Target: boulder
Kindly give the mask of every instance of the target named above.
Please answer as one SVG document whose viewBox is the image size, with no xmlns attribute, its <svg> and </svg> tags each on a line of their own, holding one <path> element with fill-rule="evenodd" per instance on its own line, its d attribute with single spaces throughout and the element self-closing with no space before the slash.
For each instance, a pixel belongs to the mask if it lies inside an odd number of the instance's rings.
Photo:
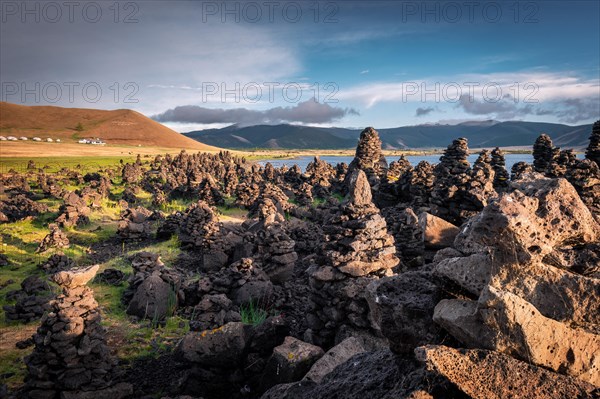
<svg viewBox="0 0 600 399">
<path fill-rule="evenodd" d="M 482 253 L 477 253 L 466 257 L 453 257 L 444 259 L 435 265 L 434 274 L 440 277 L 447 278 L 473 294 L 479 295 L 490 279 L 492 262 L 488 254 Z"/>
<path fill-rule="evenodd" d="M 419 215 L 419 225 L 422 232 L 423 241 L 426 248 L 439 249 L 452 246 L 453 243 L 456 236 L 459 232 L 459 228 L 452 224 L 438 217 L 425 212 L 424 212 Z"/>
<path fill-rule="evenodd" d="M 353 356 L 360 353 L 367 352 L 360 340 L 354 337 L 350 337 L 335 346 L 328 351 L 318 360 L 315 363 L 306 374 L 303 379 L 315 382 L 320 383 L 326 375 L 333 371 L 336 367 L 345 362 Z"/>
<path fill-rule="evenodd" d="M 493 349 L 507 353 L 537 365 L 570 375 L 600 387 L 600 359 L 597 355 L 600 351 L 600 336 L 580 330 L 570 328 L 559 322 L 545 317 L 532 305 L 515 294 L 489 287 L 482 294 L 480 301 L 480 313 L 486 325 L 497 331 Z"/>
<path fill-rule="evenodd" d="M 324 356 L 324 351 L 319 347 L 302 341 L 288 335 L 282 345 L 275 347 L 265 369 L 263 379 L 263 385 L 266 389 L 277 384 L 298 381 L 303 378 L 317 360 Z"/>
<path fill-rule="evenodd" d="M 366 291 L 366 296 L 369 309 L 369 314 L 373 328 L 379 331 L 388 339 L 391 350 L 397 353 L 412 353 L 415 347 L 426 344 L 439 342 L 443 337 L 443 331 L 434 323 L 432 318 L 436 304 L 443 298 L 443 289 L 434 283 L 432 277 L 428 272 L 420 271 L 410 271 L 396 276 L 383 278 L 370 283 Z"/>
<path fill-rule="evenodd" d="M 178 358 L 193 363 L 208 367 L 229 367 L 233 368 L 239 365 L 242 359 L 243 353 L 247 343 L 248 335 L 246 326 L 240 322 L 232 322 L 216 329 L 199 332 L 191 332 L 187 334 L 178 345 L 175 351 Z"/>
<path fill-rule="evenodd" d="M 482 350 L 474 350 L 456 349 L 443 346 L 427 346 L 416 348 L 415 353 L 418 360 L 425 363 L 427 367 L 442 375 L 473 399 L 498 399 L 521 398 L 551 399 L 560 398 L 592 398 L 595 387 L 590 384 L 540 368 L 499 353 Z"/>
<path fill-rule="evenodd" d="M 165 319 L 168 315 L 176 306 L 177 297 L 172 287 L 157 275 L 153 274 L 144 280 L 144 281 L 137 289 L 127 308 L 127 313 L 138 317 L 142 319 L 147 319 L 161 321 Z"/>
</svg>

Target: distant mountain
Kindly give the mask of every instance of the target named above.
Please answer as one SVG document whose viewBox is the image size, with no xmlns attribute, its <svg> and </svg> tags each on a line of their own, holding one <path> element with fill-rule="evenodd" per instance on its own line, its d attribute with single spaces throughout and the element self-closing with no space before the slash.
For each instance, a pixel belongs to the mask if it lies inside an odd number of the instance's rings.
<svg viewBox="0 0 600 399">
<path fill-rule="evenodd" d="M 220 129 L 210 129 L 183 133 L 187 136 L 203 143 L 225 148 L 237 149 L 260 148 L 279 149 L 328 149 L 351 148 L 355 146 L 360 131 L 346 129 L 313 127 L 282 124 L 283 125 L 260 125 L 245 127 L 239 127 L 235 125 Z"/>
<path fill-rule="evenodd" d="M 120 144 L 203 150 L 216 150 L 206 145 L 195 141 L 137 112 L 125 109 L 109 111 L 105 110 L 72 108 L 49 106 L 25 106 L 0 101 L 0 135 L 21 137 L 19 136 L 59 139 L 64 142 L 74 142 L 81 138 L 101 138 L 109 144 Z M 81 130 L 76 128 L 81 123 Z"/>
<path fill-rule="evenodd" d="M 445 148 L 454 138 L 465 137 L 469 140 L 469 146 L 473 148 L 484 147 L 494 147 L 531 146 L 541 133 L 547 133 L 553 140 L 555 145 L 562 147 L 577 148 L 587 147 L 592 125 L 571 126 L 560 124 L 532 122 L 501 122 L 489 120 L 485 121 L 464 122 L 458 125 L 447 125 L 433 124 L 409 126 L 379 130 L 384 149 L 430 148 Z M 281 124 L 283 125 L 263 125 L 240 127 L 235 125 L 220 129 L 213 129 L 183 133 L 187 136 L 206 144 L 230 149 L 269 148 L 296 149 L 345 149 L 355 147 L 360 133 L 359 129 L 331 128 L 324 128 Z"/>
</svg>

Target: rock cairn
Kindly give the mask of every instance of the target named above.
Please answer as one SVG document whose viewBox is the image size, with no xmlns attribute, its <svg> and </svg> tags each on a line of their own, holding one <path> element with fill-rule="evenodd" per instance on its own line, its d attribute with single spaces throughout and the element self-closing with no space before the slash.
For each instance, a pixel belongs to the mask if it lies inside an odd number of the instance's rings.
<svg viewBox="0 0 600 399">
<path fill-rule="evenodd" d="M 494 171 L 494 176 L 493 185 L 496 191 L 505 189 L 509 183 L 509 174 L 507 170 L 506 171 L 505 154 L 500 148 L 496 147 L 491 153 L 491 165 Z"/>
<path fill-rule="evenodd" d="M 310 206 L 313 201 L 313 187 L 309 183 L 305 182 L 300 185 L 300 187 L 296 193 L 295 198 L 296 202 L 301 206 Z"/>
<path fill-rule="evenodd" d="M 401 176 L 397 183 L 397 190 L 400 201 L 408 203 L 418 210 L 428 209 L 434 182 L 434 166 L 426 161 L 421 161 L 414 169 L 410 169 Z"/>
<path fill-rule="evenodd" d="M 401 261 L 402 267 L 413 268 L 424 264 L 424 248 L 422 231 L 419 227 L 419 220 L 412 208 L 404 208 L 400 206 L 384 208 L 382 212 L 386 220 L 388 230 L 394 238 L 396 248 L 396 252 Z"/>
<path fill-rule="evenodd" d="M 526 162 L 521 161 L 514 164 L 511 169 L 511 181 L 519 180 L 521 177 L 527 174 L 532 173 L 534 169 L 531 165 Z"/>
<path fill-rule="evenodd" d="M 533 159 L 534 157 L 533 165 L 536 172 L 545 173 L 558 156 L 560 151 L 559 149 L 553 146 L 553 142 L 549 136 L 545 134 L 541 134 L 536 140 L 533 146 Z"/>
<path fill-rule="evenodd" d="M 75 193 L 73 192 L 67 192 L 63 198 L 64 203 L 59 210 L 60 214 L 56 220 L 57 223 L 62 227 L 70 227 L 88 224 L 89 222 L 89 215 L 91 211 L 85 200 Z"/>
<path fill-rule="evenodd" d="M 51 304 L 50 312 L 43 317 L 41 325 L 34 336 L 35 348 L 32 354 L 25 359 L 28 370 L 25 387 L 28 397 L 33 399 L 44 398 L 98 398 L 103 397 L 122 398 L 132 393 L 132 387 L 125 383 L 114 383 L 119 376 L 116 366 L 116 360 L 112 359 L 106 342 L 104 329 L 101 325 L 101 317 L 91 289 L 84 285 L 95 276 L 99 266 L 95 265 L 87 268 L 60 272 L 54 275 L 53 280 L 61 287 L 62 293 Z"/>
<path fill-rule="evenodd" d="M 354 159 L 349 165 L 347 177 L 356 169 L 364 171 L 371 186 L 375 188 L 381 179 L 385 178 L 387 171 L 387 162 L 382 152 L 381 143 L 378 132 L 373 127 L 368 127 L 361 132 Z"/>
<path fill-rule="evenodd" d="M 219 206 L 224 205 L 225 202 L 223 194 L 220 189 L 218 185 L 215 181 L 211 176 L 206 176 L 203 180 L 198 187 L 197 192 L 197 198 L 205 202 L 211 206 Z"/>
<path fill-rule="evenodd" d="M 137 183 L 140 179 L 142 174 L 142 170 L 141 166 L 136 163 L 132 164 L 127 163 L 123 166 L 122 175 L 123 182 L 128 183 Z"/>
<path fill-rule="evenodd" d="M 236 200 L 235 202 L 236 206 L 245 208 L 246 209 L 250 209 L 254 205 L 256 201 L 259 197 L 261 192 L 259 184 L 255 183 L 250 183 L 242 182 L 236 186 L 235 191 Z"/>
<path fill-rule="evenodd" d="M 471 203 L 466 197 L 471 179 L 471 169 L 467 158 L 469 154 L 467 139 L 460 138 L 453 141 L 446 150 L 434 170 L 435 180 L 430 200 L 433 213 L 437 216 L 457 224 L 461 223 L 465 216 L 478 208 L 475 204 Z"/>
<path fill-rule="evenodd" d="M 308 324 L 312 332 L 312 340 L 319 345 L 331 345 L 339 328 L 344 325 L 351 329 L 368 329 L 370 325 L 368 318 L 366 301 L 362 295 L 367 284 L 380 276 L 391 274 L 391 269 L 400 263 L 395 253 L 394 238 L 387 233 L 386 222 L 372 202 L 371 190 L 365 172 L 356 168 L 350 175 L 349 184 L 350 192 L 348 198 L 323 226 L 324 242 L 318 261 L 309 273 L 311 290 L 311 312 L 308 317 Z"/>
<path fill-rule="evenodd" d="M 5 295 L 8 301 L 16 301 L 14 305 L 4 305 L 5 317 L 7 321 L 19 321 L 27 323 L 39 319 L 49 308 L 48 302 L 52 299 L 53 295 L 47 282 L 41 279 L 37 276 L 33 275 L 26 278 L 21 282 L 21 289 L 9 292 Z"/>
<path fill-rule="evenodd" d="M 48 208 L 45 204 L 41 204 L 30 199 L 25 195 L 19 194 L 12 196 L 6 200 L 0 202 L 0 215 L 4 215 L 0 218 L 0 222 L 12 222 L 30 217 L 34 217 L 43 213 L 48 212 Z"/>
<path fill-rule="evenodd" d="M 593 126 L 591 135 L 589 139 L 590 141 L 588 146 L 586 150 L 586 158 L 594 162 L 600 167 L 600 120 L 594 123 Z"/>
<path fill-rule="evenodd" d="M 228 322 L 241 321 L 240 306 L 247 306 L 251 303 L 255 308 L 268 306 L 274 288 L 267 275 L 256 261 L 251 258 L 243 258 L 238 261 L 217 271 L 211 271 L 201 276 L 198 281 L 185 281 L 183 288 L 185 300 L 182 304 L 181 313 L 190 318 L 190 326 L 192 330 L 199 331 L 221 327 Z"/>
<path fill-rule="evenodd" d="M 66 255 L 62 253 L 55 253 L 49 257 L 47 261 L 39 265 L 39 268 L 43 270 L 48 274 L 54 274 L 60 271 L 71 269 L 74 265 L 74 261 Z"/>
<path fill-rule="evenodd" d="M 181 275 L 176 271 L 171 269 L 167 269 L 157 253 L 143 251 L 137 253 L 130 257 L 133 272 L 128 281 L 128 287 L 123 294 L 122 302 L 129 305 L 136 294 L 140 291 L 139 297 L 141 298 L 149 289 L 145 287 L 140 290 L 140 288 L 150 276 L 157 276 L 164 284 L 158 283 L 161 287 L 167 290 L 173 289 L 179 298 L 182 295 L 177 291 L 181 285 Z M 150 313 L 145 307 L 146 304 L 141 303 L 140 305 L 131 306 L 127 312 L 142 318 L 150 314 L 150 319 L 154 314 L 154 309 L 150 309 Z M 160 304 L 161 306 L 166 304 Z"/>
<path fill-rule="evenodd" d="M 139 207 L 135 208 L 127 208 L 121 212 L 121 218 L 118 224 L 117 233 L 122 240 L 131 241 L 143 240 L 152 236 L 153 231 L 152 218 L 153 213 L 144 207 Z"/>
<path fill-rule="evenodd" d="M 263 200 L 267 203 L 261 207 L 261 213 L 259 221 L 256 226 L 251 227 L 251 230 L 255 230 L 255 240 L 254 257 L 263 265 L 263 269 L 267 274 L 273 283 L 281 284 L 291 278 L 294 270 L 295 263 L 298 257 L 294 249 L 295 245 L 294 241 L 287 233 L 283 224 L 284 219 L 282 214 L 275 215 L 277 209 L 270 199 Z"/>
<path fill-rule="evenodd" d="M 59 228 L 57 224 L 49 224 L 50 233 L 45 236 L 40 243 L 36 251 L 37 252 L 44 252 L 52 248 L 69 248 L 70 244 L 69 240 L 65 233 Z"/>
<path fill-rule="evenodd" d="M 565 176 L 570 183 L 575 187 L 581 199 L 597 218 L 600 222 L 600 165 L 589 159 L 584 160 L 577 160 L 571 164 L 567 171 Z"/>
</svg>

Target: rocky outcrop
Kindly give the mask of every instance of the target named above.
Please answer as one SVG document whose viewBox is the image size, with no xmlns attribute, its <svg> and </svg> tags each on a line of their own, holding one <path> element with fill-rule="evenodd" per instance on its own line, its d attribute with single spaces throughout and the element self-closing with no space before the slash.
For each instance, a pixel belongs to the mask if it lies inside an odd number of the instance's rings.
<svg viewBox="0 0 600 399">
<path fill-rule="evenodd" d="M 557 374 L 499 353 L 482 350 L 473 350 L 455 349 L 443 346 L 426 346 L 415 349 L 416 357 L 430 369 L 441 375 L 473 399 L 491 399 L 526 398 L 546 399 L 565 398 L 593 398 L 595 387 L 576 379 Z"/>
<path fill-rule="evenodd" d="M 365 174 L 360 170 L 356 170 L 349 175 L 350 191 L 347 199 L 341 206 L 323 225 L 324 243 L 316 265 L 309 271 L 310 278 L 312 311 L 308 318 L 308 323 L 313 335 L 313 342 L 326 346 L 331 345 L 339 326 L 346 325 L 351 328 L 370 329 L 367 305 L 363 295 L 365 287 L 374 279 L 391 274 L 391 269 L 400 262 L 395 254 L 394 238 L 387 233 L 385 220 L 372 202 L 371 190 Z"/>
<path fill-rule="evenodd" d="M 62 294 L 52 301 L 50 311 L 42 320 L 42 324 L 34 336 L 35 348 L 32 354 L 26 358 L 28 372 L 25 389 L 29 398 L 77 398 L 90 396 L 100 397 L 123 398 L 132 393 L 132 387 L 128 384 L 115 382 L 119 375 L 115 360 L 111 357 L 106 342 L 97 303 L 94 299 L 92 290 L 84 285 L 95 276 L 99 266 L 93 266 L 87 268 L 60 272 L 54 275 L 53 280 L 62 288 Z"/>
<path fill-rule="evenodd" d="M 500 351 L 522 360 L 598 385 L 598 361 L 592 353 L 600 351 L 600 320 L 597 316 L 600 309 L 600 285 L 596 279 L 580 275 L 555 266 L 566 267 L 574 255 L 565 255 L 575 247 L 590 247 L 599 238 L 600 228 L 571 185 L 564 179 L 551 179 L 536 175 L 526 175 L 521 179 L 511 183 L 511 192 L 503 195 L 464 225 L 454 243 L 455 256 L 443 258 L 435 265 L 435 274 L 449 280 L 479 297 L 478 301 L 456 299 L 441 301 L 435 308 L 433 319 L 466 346 Z"/>
</svg>

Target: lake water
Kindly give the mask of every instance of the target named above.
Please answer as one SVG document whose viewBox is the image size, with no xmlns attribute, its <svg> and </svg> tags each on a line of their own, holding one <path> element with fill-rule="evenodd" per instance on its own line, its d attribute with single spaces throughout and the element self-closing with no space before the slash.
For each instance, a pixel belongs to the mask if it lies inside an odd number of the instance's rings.
<svg viewBox="0 0 600 399">
<path fill-rule="evenodd" d="M 258 163 L 264 166 L 268 161 L 275 167 L 280 167 L 284 165 L 290 167 L 296 164 L 304 171 L 305 171 L 308 164 L 313 160 L 314 156 L 304 156 L 292 159 L 275 159 L 259 161 Z M 531 164 L 533 161 L 533 156 L 530 154 L 505 154 L 506 167 L 509 172 L 515 163 L 523 161 Z M 412 166 L 416 166 L 420 162 L 424 160 L 434 164 L 439 162 L 440 154 L 435 155 L 406 156 Z M 320 156 L 321 159 L 333 165 L 343 162 L 350 164 L 354 157 L 348 156 Z M 468 157 L 469 162 L 473 165 L 479 154 L 473 154 Z M 399 159 L 399 156 L 392 157 L 386 157 L 388 164 Z"/>
</svg>

